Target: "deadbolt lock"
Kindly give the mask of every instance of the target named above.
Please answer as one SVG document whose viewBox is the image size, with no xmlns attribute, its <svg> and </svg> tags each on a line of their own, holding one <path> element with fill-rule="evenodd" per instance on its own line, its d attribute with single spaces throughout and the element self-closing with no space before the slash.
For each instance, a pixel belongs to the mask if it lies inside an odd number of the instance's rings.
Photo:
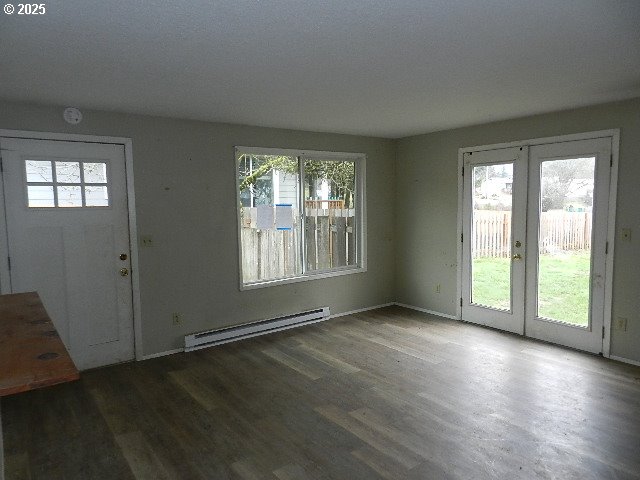
<svg viewBox="0 0 640 480">
<path fill-rule="evenodd" d="M 119 259 L 123 261 L 127 260 L 128 257 L 126 253 L 122 253 L 119 255 Z"/>
</svg>

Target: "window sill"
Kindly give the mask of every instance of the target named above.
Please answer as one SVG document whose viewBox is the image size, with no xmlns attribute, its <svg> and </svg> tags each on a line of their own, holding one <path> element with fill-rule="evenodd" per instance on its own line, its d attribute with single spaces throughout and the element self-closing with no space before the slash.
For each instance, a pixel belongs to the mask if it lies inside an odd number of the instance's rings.
<svg viewBox="0 0 640 480">
<path fill-rule="evenodd" d="M 357 266 L 355 267 L 346 267 L 342 269 L 313 273 L 299 276 L 273 280 L 256 282 L 245 284 L 241 284 L 240 289 L 242 291 L 251 290 L 275 286 L 314 280 L 366 272 L 367 270 L 366 266 Z"/>
</svg>

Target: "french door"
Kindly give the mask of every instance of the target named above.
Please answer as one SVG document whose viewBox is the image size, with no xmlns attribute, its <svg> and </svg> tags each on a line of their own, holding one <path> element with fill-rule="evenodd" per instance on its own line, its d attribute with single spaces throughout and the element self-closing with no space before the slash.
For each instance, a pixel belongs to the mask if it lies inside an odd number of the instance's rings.
<svg viewBox="0 0 640 480">
<path fill-rule="evenodd" d="M 463 319 L 514 333 L 524 333 L 525 304 L 525 264 L 522 260 L 525 252 L 527 168 L 526 147 L 464 153 L 463 260 L 463 280 L 462 297 Z M 513 216 L 512 212 L 523 212 Z"/>
<path fill-rule="evenodd" d="M 609 193 L 610 181 L 611 137 L 572 141 L 464 153 L 463 208 L 462 319 L 468 321 L 595 353 L 602 353 Z"/>
</svg>

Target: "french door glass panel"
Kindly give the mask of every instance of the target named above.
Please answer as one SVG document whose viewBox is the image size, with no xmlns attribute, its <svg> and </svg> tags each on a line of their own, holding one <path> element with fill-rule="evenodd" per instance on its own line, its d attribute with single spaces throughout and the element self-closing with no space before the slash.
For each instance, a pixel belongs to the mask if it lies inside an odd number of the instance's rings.
<svg viewBox="0 0 640 480">
<path fill-rule="evenodd" d="M 473 232 L 471 248 L 472 252 L 472 274 L 471 303 L 501 310 L 511 310 L 511 223 L 513 172 L 513 163 L 504 163 L 491 165 L 477 165 L 473 167 L 472 190 L 473 208 L 472 212 Z"/>
<path fill-rule="evenodd" d="M 590 157 L 541 161 L 540 178 L 538 254 L 537 309 L 536 316 L 577 326 L 587 328 L 589 323 L 589 309 L 591 266 L 591 244 L 593 196 L 593 190 L 595 179 L 595 157 Z"/>
</svg>

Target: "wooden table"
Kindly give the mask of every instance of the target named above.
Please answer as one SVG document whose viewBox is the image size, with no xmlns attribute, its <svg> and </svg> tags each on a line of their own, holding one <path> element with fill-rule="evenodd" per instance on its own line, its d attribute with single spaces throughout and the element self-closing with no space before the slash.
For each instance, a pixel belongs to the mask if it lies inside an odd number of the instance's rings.
<svg viewBox="0 0 640 480">
<path fill-rule="evenodd" d="M 0 296 L 0 397 L 79 379 L 79 373 L 58 334 L 37 293 L 31 292 Z M 0 416 L 0 479 L 4 479 L 4 470 L 1 420 Z"/>
</svg>

